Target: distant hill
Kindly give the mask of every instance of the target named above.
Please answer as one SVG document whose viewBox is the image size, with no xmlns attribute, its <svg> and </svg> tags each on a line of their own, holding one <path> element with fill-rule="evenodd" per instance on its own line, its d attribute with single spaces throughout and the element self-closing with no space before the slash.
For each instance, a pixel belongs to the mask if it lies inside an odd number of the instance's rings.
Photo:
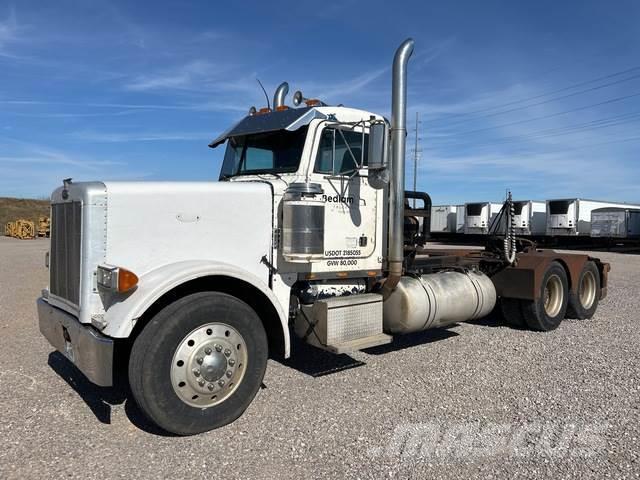
<svg viewBox="0 0 640 480">
<path fill-rule="evenodd" d="M 50 204 L 49 200 L 24 199 L 0 197 L 0 235 L 4 235 L 4 227 L 7 222 L 19 219 L 25 219 L 34 221 L 37 229 L 38 216 L 50 216 Z"/>
</svg>

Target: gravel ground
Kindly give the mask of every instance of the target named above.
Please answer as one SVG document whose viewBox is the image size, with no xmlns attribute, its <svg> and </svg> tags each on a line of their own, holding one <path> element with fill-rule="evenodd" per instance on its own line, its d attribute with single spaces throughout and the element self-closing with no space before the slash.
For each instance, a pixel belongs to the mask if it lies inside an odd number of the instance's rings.
<svg viewBox="0 0 640 480">
<path fill-rule="evenodd" d="M 237 422 L 215 431 L 188 438 L 166 436 L 154 429 L 142 416 L 124 387 L 98 388 L 88 382 L 39 335 L 36 322 L 35 298 L 48 281 L 43 262 L 47 240 L 21 241 L 0 236 L 0 479 L 75 477 L 82 478 L 430 478 L 638 478 L 640 474 L 640 358 L 638 354 L 640 302 L 640 255 L 596 254 L 612 264 L 609 296 L 591 321 L 565 321 L 557 331 L 543 334 L 506 328 L 492 319 L 398 338 L 392 346 L 337 357 L 297 344 L 295 360 L 283 363 L 270 360 L 262 390 L 248 410 Z"/>
</svg>

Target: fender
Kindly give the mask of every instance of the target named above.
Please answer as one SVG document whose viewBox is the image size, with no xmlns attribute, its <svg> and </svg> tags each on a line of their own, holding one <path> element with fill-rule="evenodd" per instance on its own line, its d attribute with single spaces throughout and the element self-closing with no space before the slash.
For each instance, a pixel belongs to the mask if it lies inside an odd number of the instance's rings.
<svg viewBox="0 0 640 480">
<path fill-rule="evenodd" d="M 540 297 L 542 279 L 550 263 L 556 261 L 562 264 L 567 272 L 570 292 L 577 293 L 580 274 L 586 261 L 594 261 L 600 273 L 600 282 L 601 286 L 600 299 L 605 299 L 607 292 L 608 274 L 610 266 L 599 259 L 583 254 L 566 254 L 550 250 L 539 250 L 531 249 L 517 254 L 517 264 L 504 269 L 491 277 L 493 283 L 499 296 L 529 300 L 535 300 Z"/>
<path fill-rule="evenodd" d="M 106 326 L 102 333 L 115 338 L 126 338 L 131 334 L 136 322 L 162 295 L 184 283 L 195 279 L 213 275 L 232 277 L 250 284 L 262 292 L 275 308 L 280 320 L 284 342 L 285 358 L 290 357 L 290 338 L 288 326 L 288 319 L 281 304 L 267 284 L 253 274 L 226 263 L 207 260 L 188 260 L 162 266 L 145 274 L 140 277 L 137 288 L 125 299 L 112 304 L 107 310 L 104 317 Z"/>
</svg>

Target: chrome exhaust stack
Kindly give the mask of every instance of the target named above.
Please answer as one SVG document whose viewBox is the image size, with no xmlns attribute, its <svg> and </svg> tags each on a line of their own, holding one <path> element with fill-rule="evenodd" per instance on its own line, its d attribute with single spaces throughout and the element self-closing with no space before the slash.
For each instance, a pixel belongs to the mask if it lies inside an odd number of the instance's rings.
<svg viewBox="0 0 640 480">
<path fill-rule="evenodd" d="M 280 107 L 285 105 L 285 98 L 289 91 L 289 86 L 287 82 L 282 82 L 276 89 L 274 94 L 273 101 L 273 108 L 274 110 Z"/>
<path fill-rule="evenodd" d="M 414 48 L 414 40 L 410 38 L 403 42 L 397 50 L 394 57 L 392 76 L 392 89 L 391 138 L 391 178 L 389 196 L 389 226 L 388 249 L 388 264 L 389 274 L 383 286 L 383 294 L 386 299 L 396 287 L 403 273 L 404 247 L 404 197 L 405 163 L 406 117 L 407 91 L 407 65 Z"/>
</svg>

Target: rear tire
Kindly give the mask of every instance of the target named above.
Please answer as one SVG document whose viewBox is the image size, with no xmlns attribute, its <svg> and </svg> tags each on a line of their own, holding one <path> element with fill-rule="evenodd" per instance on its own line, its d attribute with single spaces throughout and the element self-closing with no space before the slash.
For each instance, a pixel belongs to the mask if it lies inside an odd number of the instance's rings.
<svg viewBox="0 0 640 480">
<path fill-rule="evenodd" d="M 500 299 L 500 305 L 503 317 L 506 324 L 512 327 L 519 328 L 526 328 L 527 324 L 522 312 L 521 299 L 503 298 Z"/>
<path fill-rule="evenodd" d="M 549 331 L 557 328 L 565 316 L 568 303 L 568 282 L 566 273 L 562 265 L 557 262 L 552 262 L 549 265 L 543 277 L 537 299 L 528 301 L 522 300 L 522 311 L 527 324 L 532 330 L 543 331 Z"/>
<path fill-rule="evenodd" d="M 585 264 L 580 274 L 575 293 L 570 292 L 567 313 L 567 318 L 582 319 L 589 319 L 593 317 L 598 306 L 601 287 L 600 284 L 600 273 L 594 262 L 588 260 Z"/>
<path fill-rule="evenodd" d="M 191 435 L 223 426 L 237 419 L 251 403 L 261 385 L 266 367 L 268 352 L 267 337 L 259 317 L 246 303 L 230 295 L 217 292 L 199 292 L 180 299 L 166 307 L 153 317 L 134 342 L 129 362 L 129 382 L 134 399 L 145 415 L 154 423 L 166 431 L 180 435 Z"/>
</svg>

